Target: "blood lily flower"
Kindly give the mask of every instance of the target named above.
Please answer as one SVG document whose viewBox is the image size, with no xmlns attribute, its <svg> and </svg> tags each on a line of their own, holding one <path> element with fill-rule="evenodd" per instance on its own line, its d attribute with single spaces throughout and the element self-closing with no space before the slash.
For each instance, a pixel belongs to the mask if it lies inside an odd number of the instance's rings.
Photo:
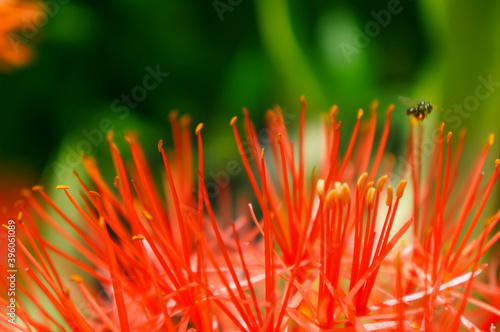
<svg viewBox="0 0 500 332">
<path fill-rule="evenodd" d="M 30 60 L 32 53 L 30 48 L 27 44 L 28 40 L 27 36 L 23 36 L 23 31 L 29 30 L 30 38 L 33 31 L 33 23 L 29 23 L 37 18 L 43 18 L 45 15 L 37 3 L 30 1 L 20 0 L 6 0 L 0 2 L 0 70 L 5 70 L 24 65 Z"/>
<path fill-rule="evenodd" d="M 57 187 L 78 213 L 77 217 L 68 216 L 39 185 L 24 191 L 24 200 L 19 203 L 18 230 L 26 235 L 26 240 L 18 241 L 18 266 L 23 283 L 18 285 L 18 322 L 10 327 L 23 331 L 50 331 L 68 328 L 79 331 L 233 331 L 326 331 L 457 330 L 461 327 L 470 330 L 488 329 L 499 322 L 497 270 L 490 270 L 490 283 L 482 280 L 487 265 L 482 256 L 500 237 L 494 228 L 500 218 L 500 210 L 491 217 L 481 216 L 499 172 L 499 159 L 492 165 L 485 164 L 493 135 L 469 172 L 463 173 L 458 166 L 466 135 L 445 134 L 443 125 L 437 129 L 432 139 L 432 150 L 425 150 L 421 123 L 412 123 L 405 168 L 395 164 L 394 157 L 385 153 L 394 105 L 389 106 L 385 113 L 385 125 L 376 141 L 377 102 L 371 104 L 369 118 L 366 122 L 360 109 L 345 152 L 340 152 L 343 128 L 335 105 L 323 121 L 324 139 L 316 144 L 324 151 L 316 168 L 306 163 L 305 102 L 303 97 L 297 145 L 293 143 L 279 106 L 266 114 L 267 132 L 276 138 L 263 148 L 246 109 L 241 122 L 235 116 L 230 122 L 254 198 L 253 203 L 234 211 L 238 217 L 225 228 L 221 222 L 234 202 L 220 199 L 216 205 L 206 176 L 202 140 L 202 123 L 195 128 L 198 161 L 195 167 L 189 119 L 170 115 L 175 148 L 166 151 L 161 140 L 157 145 L 165 166 L 163 181 L 165 200 L 160 195 L 144 153 L 135 134 L 126 133 L 125 139 L 130 148 L 133 163 L 125 163 L 111 133 L 107 137 L 116 173 L 113 188 L 100 172 L 95 160 L 85 155 L 83 161 L 88 181 L 74 172 L 81 188 Z M 42 220 L 77 252 L 78 256 L 68 254 L 43 236 L 33 225 L 34 220 Z M 76 272 L 64 275 L 58 267 L 64 263 Z M 8 324 L 8 317 L 1 313 L 3 325 Z"/>
</svg>

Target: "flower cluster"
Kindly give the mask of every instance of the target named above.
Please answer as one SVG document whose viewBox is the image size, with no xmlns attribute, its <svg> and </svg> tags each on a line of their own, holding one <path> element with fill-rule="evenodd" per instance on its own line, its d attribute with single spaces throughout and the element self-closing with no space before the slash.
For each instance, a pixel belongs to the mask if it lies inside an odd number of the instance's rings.
<svg viewBox="0 0 500 332">
<path fill-rule="evenodd" d="M 483 217 L 482 213 L 499 172 L 499 159 L 492 165 L 485 164 L 493 135 L 468 173 L 458 166 L 466 135 L 458 135 L 457 141 L 440 126 L 432 139 L 432 152 L 422 148 L 423 126 L 412 121 L 405 168 L 397 165 L 393 156 L 385 152 L 394 105 L 388 107 L 382 132 L 376 136 L 378 102 L 373 102 L 367 122 L 361 109 L 345 151 L 341 154 L 342 125 L 335 105 L 323 121 L 323 139 L 315 145 L 322 150 L 320 163 L 312 170 L 306 159 L 305 131 L 306 103 L 302 97 L 299 132 L 294 136 L 287 131 L 282 112 L 278 106 L 266 114 L 268 132 L 276 136 L 264 149 L 245 109 L 243 121 L 231 120 L 237 147 L 254 196 L 253 204 L 235 204 L 229 195 L 215 201 L 207 189 L 202 140 L 202 123 L 196 127 L 197 166 L 188 117 L 170 116 L 174 141 L 173 149 L 165 150 L 161 139 L 157 145 L 164 162 L 162 197 L 136 135 L 126 132 L 125 140 L 131 149 L 131 163 L 124 162 L 111 132 L 106 136 L 116 173 L 113 186 L 102 176 L 95 160 L 87 155 L 82 158 L 89 181 L 74 172 L 81 188 L 57 187 L 73 206 L 78 216 L 68 216 L 39 185 L 23 192 L 24 198 L 19 204 L 19 229 L 27 238 L 18 243 L 23 282 L 19 287 L 19 321 L 14 327 L 21 331 L 50 331 L 68 328 L 75 331 L 232 331 L 322 331 L 457 330 L 461 327 L 471 331 L 492 329 L 500 320 L 499 300 L 500 290 L 495 263 L 485 274 L 486 264 L 481 259 L 500 236 L 494 229 L 500 217 L 500 210 L 491 217 Z M 45 238 L 34 225 L 34 220 L 41 220 L 77 253 L 70 254 Z"/>
</svg>

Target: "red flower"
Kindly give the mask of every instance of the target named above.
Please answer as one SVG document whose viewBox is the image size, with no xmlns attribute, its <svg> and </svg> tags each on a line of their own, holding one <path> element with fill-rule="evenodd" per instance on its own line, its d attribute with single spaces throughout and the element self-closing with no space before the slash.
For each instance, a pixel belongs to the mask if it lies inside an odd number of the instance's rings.
<svg viewBox="0 0 500 332">
<path fill-rule="evenodd" d="M 34 32 L 33 27 L 40 28 L 36 26 L 37 20 L 45 16 L 40 7 L 34 2 L 28 1 L 6 0 L 0 2 L 0 70 L 6 70 L 25 65 L 31 59 L 32 53 L 28 44 Z"/>
<path fill-rule="evenodd" d="M 476 280 L 486 267 L 481 258 L 500 236 L 500 232 L 490 235 L 500 216 L 500 211 L 490 218 L 480 217 L 499 172 L 499 159 L 487 184 L 482 184 L 484 162 L 493 137 L 463 182 L 459 177 L 458 163 L 465 137 L 461 134 L 454 150 L 451 132 L 444 140 L 444 126 L 440 127 L 431 143 L 433 151 L 424 150 L 424 137 L 415 123 L 412 128 L 406 165 L 397 173 L 393 157 L 384 154 L 394 106 L 388 106 L 384 130 L 376 141 L 377 103 L 372 103 L 369 121 L 362 123 L 361 109 L 345 154 L 339 151 L 342 123 L 338 121 L 336 105 L 325 119 L 322 161 L 308 174 L 305 153 L 305 102 L 303 98 L 297 147 L 292 141 L 279 106 L 268 112 L 266 135 L 276 137 L 264 151 L 246 110 L 244 120 L 245 136 L 242 140 L 234 117 L 231 122 L 241 159 L 255 197 L 255 203 L 234 212 L 239 216 L 229 227 L 222 227 L 217 219 L 230 215 L 231 200 L 220 199 L 221 204 L 214 206 L 213 193 L 203 165 L 202 123 L 196 129 L 198 156 L 196 179 L 192 171 L 192 145 L 188 119 L 171 116 L 174 139 L 174 151 L 165 151 L 161 139 L 157 147 L 164 161 L 166 203 L 160 196 L 141 148 L 133 134 L 126 134 L 133 161 L 128 171 L 110 132 L 107 138 L 117 176 L 112 189 L 101 175 L 94 159 L 84 156 L 84 163 L 90 182 L 86 183 L 75 173 L 82 190 L 58 186 L 81 216 L 74 220 L 63 213 L 40 186 L 33 187 L 35 194 L 26 194 L 18 229 L 26 234 L 28 241 L 18 241 L 18 264 L 25 284 L 20 286 L 18 330 L 49 330 L 66 325 L 78 331 L 210 330 L 275 331 L 325 331 L 333 329 L 348 331 L 383 330 L 457 330 L 460 325 L 472 330 L 498 322 L 500 314 L 495 303 L 498 293 L 498 281 L 491 285 Z M 42 236 L 33 225 L 33 219 L 42 219 L 80 254 L 78 258 L 67 254 Z M 69 262 L 76 272 L 72 277 L 60 273 L 55 260 Z M 56 317 L 42 305 L 42 298 L 49 299 L 57 313 Z M 409 176 L 413 200 L 406 199 L 407 181 L 402 176 Z M 481 315 L 469 314 L 466 303 L 475 307 Z M 63 219 L 74 232 L 58 225 Z M 472 237 L 474 228 L 481 228 L 479 236 Z"/>
</svg>

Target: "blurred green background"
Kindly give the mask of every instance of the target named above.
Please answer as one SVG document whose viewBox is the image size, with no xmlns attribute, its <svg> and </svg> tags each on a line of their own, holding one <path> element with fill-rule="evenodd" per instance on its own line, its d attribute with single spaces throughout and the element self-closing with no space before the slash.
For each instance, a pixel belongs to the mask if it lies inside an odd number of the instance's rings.
<svg viewBox="0 0 500 332">
<path fill-rule="evenodd" d="M 88 140 L 82 131 L 90 132 L 100 127 L 102 119 L 109 118 L 119 138 L 125 128 L 137 128 L 146 149 L 154 152 L 158 137 L 170 142 L 169 110 L 179 109 L 182 114 L 192 114 L 194 125 L 204 121 L 204 137 L 209 154 L 221 158 L 208 158 L 208 163 L 229 158 L 237 154 L 228 122 L 233 115 L 240 115 L 242 106 L 248 107 L 257 126 L 261 126 L 265 110 L 278 103 L 290 113 L 298 113 L 300 95 L 305 94 L 308 104 L 308 117 L 314 119 L 333 104 L 338 104 L 346 127 L 352 126 L 358 107 L 367 108 L 372 99 L 380 99 L 382 109 L 391 103 L 397 104 L 389 148 L 397 154 L 408 129 L 405 106 L 398 104 L 397 96 L 403 95 L 416 99 L 430 100 L 449 111 L 450 130 L 468 127 L 470 148 L 485 143 L 489 132 L 500 132 L 500 88 L 494 85 L 490 94 L 470 111 L 451 111 L 454 104 L 472 103 L 480 81 L 479 76 L 500 83 L 500 40 L 499 1 L 363 1 L 229 0 L 193 2 L 176 0 L 51 1 L 48 19 L 28 41 L 37 54 L 29 65 L 8 73 L 0 73 L 1 127 L 0 161 L 4 168 L 25 168 L 36 183 L 45 171 L 44 177 L 56 179 L 51 163 L 65 158 L 67 146 L 78 152 L 78 142 Z M 143 84 L 148 69 L 157 67 L 170 74 L 125 116 L 115 108 L 114 102 Z M 90 154 L 108 156 L 106 144 L 94 144 Z M 444 115 L 434 111 L 426 125 L 433 125 Z"/>
</svg>

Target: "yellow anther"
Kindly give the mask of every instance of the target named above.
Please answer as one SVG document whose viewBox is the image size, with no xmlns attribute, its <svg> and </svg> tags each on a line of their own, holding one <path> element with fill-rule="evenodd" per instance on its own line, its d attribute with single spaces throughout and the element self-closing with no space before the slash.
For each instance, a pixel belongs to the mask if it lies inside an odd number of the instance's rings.
<svg viewBox="0 0 500 332">
<path fill-rule="evenodd" d="M 179 111 L 175 109 L 171 111 L 168 116 L 170 121 L 174 121 L 177 117 L 179 112 L 177 112 Z"/>
<path fill-rule="evenodd" d="M 360 109 L 358 111 L 358 115 L 357 116 L 358 120 L 362 118 L 360 117 L 362 117 L 364 112 L 362 111 L 364 110 Z"/>
<path fill-rule="evenodd" d="M 341 191 L 342 183 L 337 181 L 335 182 L 334 183 L 334 187 L 336 191 L 340 193 Z"/>
<path fill-rule="evenodd" d="M 375 188 L 369 188 L 368 193 L 367 191 L 366 201 L 367 205 L 369 208 L 373 207 L 376 194 L 376 192 Z"/>
<path fill-rule="evenodd" d="M 191 120 L 191 116 L 186 114 L 180 117 L 179 122 L 181 126 L 182 127 L 186 127 L 190 124 Z"/>
<path fill-rule="evenodd" d="M 70 277 L 70 281 L 73 281 L 79 283 L 83 283 L 83 278 L 75 274 L 76 275 L 71 275 Z"/>
<path fill-rule="evenodd" d="M 107 132 L 106 136 L 106 140 L 109 142 L 111 142 L 113 138 L 114 134 L 115 133 L 111 130 Z"/>
<path fill-rule="evenodd" d="M 417 121 L 414 117 L 410 117 L 410 124 L 412 127 L 416 127 L 417 125 Z"/>
<path fill-rule="evenodd" d="M 381 192 L 386 181 L 388 177 L 387 175 L 380 177 L 379 180 L 377 182 L 376 186 L 376 190 L 379 192 Z"/>
<path fill-rule="evenodd" d="M 101 229 L 105 229 L 104 228 L 106 224 L 104 218 L 105 217 L 100 216 L 99 219 L 99 226 Z"/>
<path fill-rule="evenodd" d="M 399 198 L 401 198 L 404 192 L 407 182 L 406 180 L 401 180 L 397 187 L 396 194 L 396 196 Z"/>
<path fill-rule="evenodd" d="M 326 207 L 329 209 L 333 209 L 337 203 L 338 198 L 337 195 L 337 191 L 335 190 L 331 190 L 326 199 Z"/>
<path fill-rule="evenodd" d="M 203 127 L 203 123 L 199 123 L 201 124 L 197 124 L 199 125 L 197 126 L 195 131 L 196 135 L 199 135 L 200 132 Z"/>
<path fill-rule="evenodd" d="M 395 108 L 395 105 L 391 104 L 390 104 L 387 109 L 386 114 L 388 116 L 390 116 Z"/>
<path fill-rule="evenodd" d="M 325 196 L 325 183 L 324 179 L 320 179 L 317 181 L 316 190 L 318 195 L 320 199 L 324 200 Z"/>
<path fill-rule="evenodd" d="M 393 196 L 393 190 L 391 185 L 388 185 L 387 190 L 387 194 L 386 205 L 389 206 L 392 204 Z"/>
<path fill-rule="evenodd" d="M 330 116 L 332 117 L 336 115 L 337 115 L 338 111 L 338 107 L 337 105 L 333 105 L 330 110 Z"/>
<path fill-rule="evenodd" d="M 345 206 L 349 204 L 350 204 L 351 199 L 351 195 L 349 187 L 347 183 L 345 183 L 342 185 L 341 192 L 341 196 L 342 204 Z"/>
<path fill-rule="evenodd" d="M 163 141 L 161 138 L 158 142 L 158 151 L 161 153 L 163 149 Z"/>
<path fill-rule="evenodd" d="M 363 173 L 358 179 L 357 184 L 357 188 L 360 192 L 362 189 L 365 181 L 368 176 L 368 173 L 367 172 Z"/>
<path fill-rule="evenodd" d="M 397 251 L 395 259 L 395 264 L 396 268 L 400 269 L 402 265 L 401 254 L 401 250 L 400 250 L 398 251 Z"/>
<path fill-rule="evenodd" d="M 148 211 L 144 210 L 142 212 L 144 216 L 147 220 L 153 220 L 153 217 L 152 216 Z"/>
</svg>

